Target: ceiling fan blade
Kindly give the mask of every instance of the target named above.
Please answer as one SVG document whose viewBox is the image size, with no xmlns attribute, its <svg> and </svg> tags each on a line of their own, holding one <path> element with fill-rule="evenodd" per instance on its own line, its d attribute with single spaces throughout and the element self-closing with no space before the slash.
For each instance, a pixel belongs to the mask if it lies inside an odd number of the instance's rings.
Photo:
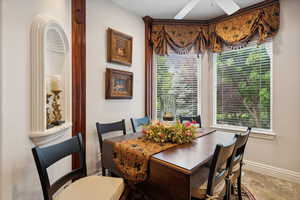
<svg viewBox="0 0 300 200">
<path fill-rule="evenodd" d="M 200 0 L 190 0 L 185 6 L 174 18 L 175 19 L 182 19 L 197 5 Z"/>
<path fill-rule="evenodd" d="M 224 12 L 228 14 L 229 15 L 233 14 L 234 13 L 240 9 L 240 7 L 232 0 L 215 0 L 216 4 L 221 8 L 225 11 Z"/>
</svg>

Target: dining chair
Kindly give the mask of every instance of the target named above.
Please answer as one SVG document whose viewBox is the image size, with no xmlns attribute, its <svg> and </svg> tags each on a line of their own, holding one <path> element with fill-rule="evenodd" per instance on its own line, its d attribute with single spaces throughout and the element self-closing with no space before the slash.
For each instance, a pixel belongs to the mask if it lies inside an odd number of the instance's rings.
<svg viewBox="0 0 300 200">
<path fill-rule="evenodd" d="M 251 132 L 251 128 L 249 126 L 245 134 L 236 134 L 236 139 L 235 154 L 233 157 L 233 166 L 232 173 L 234 178 L 233 182 L 237 184 L 237 186 L 238 196 L 239 200 L 242 200 L 241 187 L 242 167 L 244 164 L 243 165 L 243 160 L 245 149 L 249 136 Z"/>
<path fill-rule="evenodd" d="M 190 122 L 195 121 L 197 121 L 195 122 L 199 124 L 199 128 L 203 127 L 202 126 L 201 121 L 201 116 L 199 115 L 197 116 L 193 116 L 195 117 L 189 116 L 179 116 L 180 122 L 183 123 L 184 121 L 188 121 Z"/>
<path fill-rule="evenodd" d="M 236 137 L 232 143 L 225 146 L 221 144 L 218 144 L 215 149 L 210 168 L 203 168 L 200 170 L 208 170 L 208 180 L 204 183 L 199 186 L 199 185 L 192 186 L 191 194 L 192 199 L 208 200 L 217 199 L 221 199 L 230 200 L 231 194 L 231 173 L 233 162 L 233 154 L 235 149 Z"/>
<path fill-rule="evenodd" d="M 105 176 L 106 174 L 106 170 L 103 166 L 103 154 L 104 156 L 103 147 L 103 138 L 102 136 L 109 133 L 117 131 L 122 131 L 124 136 L 125 134 L 126 136 L 126 130 L 125 121 L 123 118 L 121 121 L 110 123 L 101 123 L 97 122 L 96 125 L 99 142 L 100 148 L 101 160 L 102 172 L 102 176 Z"/>
<path fill-rule="evenodd" d="M 139 132 L 139 130 L 141 126 L 148 125 L 150 122 L 150 120 L 148 116 L 146 116 L 142 118 L 131 118 L 131 122 L 133 131 L 135 134 L 138 130 Z"/>
<path fill-rule="evenodd" d="M 80 200 L 84 199 L 95 200 L 99 199 L 104 200 L 119 199 L 122 195 L 125 186 L 123 179 L 119 178 L 95 176 L 87 176 L 87 171 L 86 166 L 85 155 L 81 133 L 61 143 L 46 147 L 34 147 L 32 150 L 34 158 L 39 175 L 43 192 L 44 200 Z M 50 184 L 47 168 L 51 166 L 60 160 L 72 154 L 79 154 L 80 162 L 80 167 L 63 176 L 52 184 Z"/>
</svg>

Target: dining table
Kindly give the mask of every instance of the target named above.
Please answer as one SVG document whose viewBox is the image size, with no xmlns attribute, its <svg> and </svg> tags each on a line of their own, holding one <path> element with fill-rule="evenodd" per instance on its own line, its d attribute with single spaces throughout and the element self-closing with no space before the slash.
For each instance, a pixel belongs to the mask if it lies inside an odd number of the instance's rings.
<svg viewBox="0 0 300 200">
<path fill-rule="evenodd" d="M 208 178 L 209 169 L 208 165 L 213 155 L 217 144 L 221 144 L 225 145 L 231 143 L 235 136 L 235 134 L 221 131 L 214 131 L 208 134 L 205 134 L 195 139 L 193 142 L 176 146 L 153 155 L 149 158 L 148 176 L 145 181 L 136 185 L 139 188 L 154 200 L 191 200 L 191 189 L 205 183 Z M 143 133 L 135 133 L 104 139 L 103 144 L 102 165 L 112 173 L 122 177 L 115 164 L 113 159 L 114 157 L 114 147 L 115 143 L 126 140 L 143 137 Z"/>
</svg>

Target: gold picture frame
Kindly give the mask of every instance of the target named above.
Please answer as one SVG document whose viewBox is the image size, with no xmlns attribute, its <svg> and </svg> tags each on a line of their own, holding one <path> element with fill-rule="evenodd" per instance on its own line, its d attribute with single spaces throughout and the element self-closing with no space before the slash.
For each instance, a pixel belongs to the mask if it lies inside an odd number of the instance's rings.
<svg viewBox="0 0 300 200">
<path fill-rule="evenodd" d="M 106 87 L 105 91 L 105 95 L 106 99 L 132 99 L 133 93 L 133 74 L 132 72 L 117 70 L 109 68 L 107 68 L 106 71 L 106 83 L 105 87 Z"/>
<path fill-rule="evenodd" d="M 128 66 L 131 66 L 132 62 L 132 52 L 133 38 L 130 36 L 112 29 L 108 27 L 107 34 L 107 61 L 112 63 L 116 63 Z"/>
</svg>

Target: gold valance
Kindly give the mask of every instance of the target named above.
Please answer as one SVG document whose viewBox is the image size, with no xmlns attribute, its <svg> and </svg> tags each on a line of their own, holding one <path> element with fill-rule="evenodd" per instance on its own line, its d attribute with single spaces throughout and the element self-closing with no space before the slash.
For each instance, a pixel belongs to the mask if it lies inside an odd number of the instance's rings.
<svg viewBox="0 0 300 200">
<path fill-rule="evenodd" d="M 248 42 L 252 38 L 257 35 L 259 44 L 263 42 L 268 38 L 273 36 L 278 32 L 280 21 L 280 8 L 279 1 L 275 1 L 274 3 L 242 13 L 232 17 L 216 22 L 210 22 L 206 24 L 196 25 L 198 24 L 188 25 L 156 24 L 152 25 L 151 39 L 155 53 L 162 55 L 168 55 L 168 46 L 173 49 L 176 53 L 181 54 L 187 53 L 194 47 L 195 51 L 199 54 L 207 50 L 211 50 L 213 52 L 218 52 L 222 51 L 223 46 L 233 46 Z"/>
<path fill-rule="evenodd" d="M 208 46 L 209 35 L 208 34 L 208 26 L 201 26 L 179 25 L 154 25 L 152 28 L 152 32 L 151 36 L 154 47 L 155 52 L 160 55 L 164 55 L 168 54 L 168 49 L 167 45 L 169 45 L 175 52 L 179 54 L 183 54 L 189 52 L 194 46 L 196 51 L 196 52 L 200 53 L 206 50 Z"/>
</svg>

